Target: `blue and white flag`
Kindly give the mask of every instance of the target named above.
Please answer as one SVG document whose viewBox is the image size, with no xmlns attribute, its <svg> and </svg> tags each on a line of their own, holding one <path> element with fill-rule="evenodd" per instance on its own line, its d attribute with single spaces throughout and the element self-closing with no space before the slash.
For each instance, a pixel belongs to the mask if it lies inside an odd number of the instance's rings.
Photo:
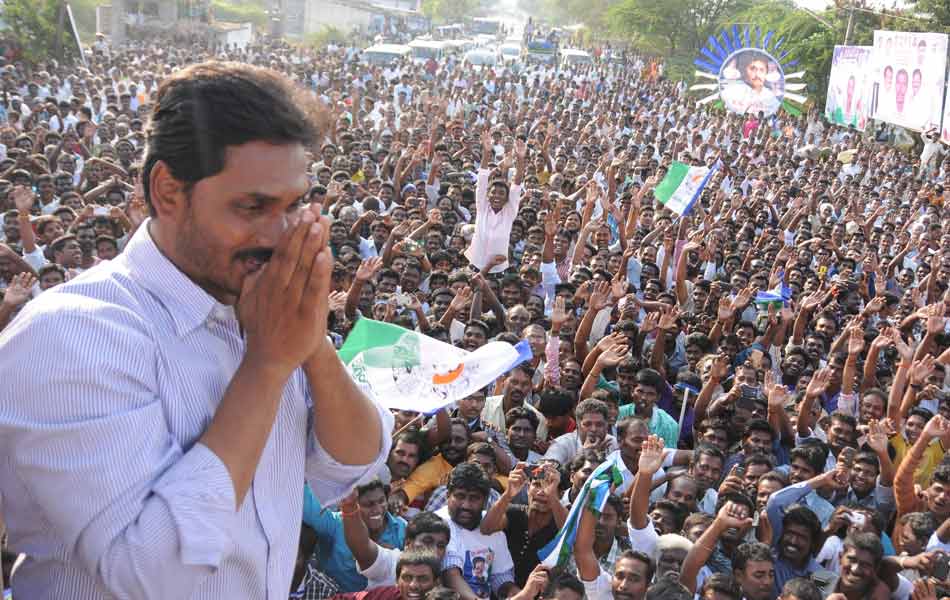
<svg viewBox="0 0 950 600">
<path fill-rule="evenodd" d="M 707 184 L 714 174 L 721 166 L 721 162 L 717 161 L 712 167 L 700 166 L 691 166 L 674 160 L 669 166 L 666 176 L 654 189 L 654 195 L 660 203 L 670 210 L 681 216 L 689 214 Z"/>
<path fill-rule="evenodd" d="M 792 297 L 792 290 L 782 282 L 777 287 L 770 290 L 757 292 L 754 302 L 758 304 L 766 306 L 773 304 L 779 305 L 783 307 L 788 305 Z"/>
<path fill-rule="evenodd" d="M 542 564 L 551 568 L 562 567 L 568 563 L 572 555 L 580 519 L 584 510 L 590 510 L 599 515 L 607 501 L 612 486 L 620 486 L 623 482 L 623 477 L 616 461 L 621 460 L 619 452 L 614 452 L 600 465 L 593 472 L 576 497 L 564 525 L 552 541 L 537 552 Z"/>
</svg>

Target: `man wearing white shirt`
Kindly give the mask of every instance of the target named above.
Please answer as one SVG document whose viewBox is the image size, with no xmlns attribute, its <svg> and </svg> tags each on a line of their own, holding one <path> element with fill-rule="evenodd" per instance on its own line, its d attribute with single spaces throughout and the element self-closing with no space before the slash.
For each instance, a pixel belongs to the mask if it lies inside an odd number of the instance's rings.
<svg viewBox="0 0 950 600">
<path fill-rule="evenodd" d="M 233 63 L 205 63 L 185 68 L 163 82 L 161 100 L 152 119 L 143 171 L 145 199 L 154 215 L 140 226 L 119 257 L 33 299 L 0 335 L 0 453 L 11 459 L 0 465 L 0 487 L 12 549 L 30 547 L 14 581 L 14 595 L 26 598 L 287 598 L 298 546 L 305 479 L 326 505 L 378 472 L 390 448 L 392 416 L 355 388 L 325 331 L 333 256 L 328 245 L 330 223 L 317 205 L 294 210 L 308 190 L 306 146 L 317 136 L 303 103 L 313 101 L 295 92 L 290 81 L 271 71 Z M 240 236 L 221 216 L 236 203 L 268 206 Z M 281 124 L 261 124 L 248 106 L 274 105 Z M 184 148 L 219 156 L 214 166 L 178 149 Z M 43 356 L 70 364 L 68 371 L 47 365 Z M 244 130 L 225 147 L 222 131 Z M 206 116 L 202 130 L 192 127 L 197 113 Z M 94 360 L 85 352 L 93 342 L 100 348 Z M 228 110 L 218 110 L 222 98 L 234 99 Z M 82 327 L 63 327 L 81 314 Z M 361 423 L 361 436 L 352 436 L 352 423 Z M 29 399 L 48 398 L 47 409 Z M 103 368 L 116 377 L 102 378 Z M 184 182 L 174 174 L 190 173 Z"/>
<path fill-rule="evenodd" d="M 488 268 L 488 272 L 501 272 L 508 268 L 508 258 L 509 240 L 512 225 L 518 213 L 521 195 L 521 186 L 524 175 L 527 147 L 523 140 L 516 140 L 517 167 L 514 180 L 512 184 L 500 179 L 489 181 L 491 171 L 487 168 L 492 153 L 490 136 L 487 131 L 482 133 L 482 166 L 478 171 L 476 187 L 476 215 L 475 232 L 472 241 L 465 254 L 472 265 L 480 270 Z"/>
</svg>

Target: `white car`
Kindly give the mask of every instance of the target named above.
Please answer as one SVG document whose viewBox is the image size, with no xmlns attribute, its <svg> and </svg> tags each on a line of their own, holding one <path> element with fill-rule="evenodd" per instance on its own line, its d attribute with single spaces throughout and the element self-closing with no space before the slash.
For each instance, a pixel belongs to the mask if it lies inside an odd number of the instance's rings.
<svg viewBox="0 0 950 600">
<path fill-rule="evenodd" d="M 560 55 L 561 63 L 565 66 L 569 66 L 591 64 L 593 63 L 593 58 L 587 51 L 576 49 L 566 48 L 560 50 Z"/>
<path fill-rule="evenodd" d="M 462 63 L 466 68 L 471 66 L 475 72 L 492 68 L 497 65 L 498 61 L 497 55 L 492 51 L 481 49 L 478 49 L 467 52 Z"/>
<path fill-rule="evenodd" d="M 522 49 L 521 43 L 506 42 L 499 47 L 499 53 L 501 58 L 504 63 L 518 62 L 521 59 Z"/>
</svg>

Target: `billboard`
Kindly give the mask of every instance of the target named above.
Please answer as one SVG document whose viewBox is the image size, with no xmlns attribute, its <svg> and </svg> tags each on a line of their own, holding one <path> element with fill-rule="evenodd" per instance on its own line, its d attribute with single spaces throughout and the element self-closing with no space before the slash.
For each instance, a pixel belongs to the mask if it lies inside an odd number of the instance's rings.
<svg viewBox="0 0 950 600">
<path fill-rule="evenodd" d="M 849 46 L 835 45 L 827 92 L 827 98 L 824 117 L 830 122 L 838 125 L 850 127 L 863 131 L 866 126 L 870 110 L 871 86 L 873 75 L 871 60 L 872 46 Z"/>
<path fill-rule="evenodd" d="M 771 116 L 780 108 L 785 85 L 784 72 L 780 63 L 770 54 L 762 49 L 752 48 L 743 48 L 729 55 L 722 63 L 718 75 L 720 97 L 728 110 L 735 113 Z"/>
<path fill-rule="evenodd" d="M 940 140 L 946 144 L 950 144 L 950 97 L 944 103 L 944 108 Z M 948 89 L 948 94 L 950 94 L 950 89 Z"/>
<path fill-rule="evenodd" d="M 942 120 L 947 54 L 947 35 L 934 33 L 882 31 L 874 31 L 872 57 L 873 71 L 872 114 L 873 118 L 914 130 L 921 131 L 939 128 Z"/>
</svg>

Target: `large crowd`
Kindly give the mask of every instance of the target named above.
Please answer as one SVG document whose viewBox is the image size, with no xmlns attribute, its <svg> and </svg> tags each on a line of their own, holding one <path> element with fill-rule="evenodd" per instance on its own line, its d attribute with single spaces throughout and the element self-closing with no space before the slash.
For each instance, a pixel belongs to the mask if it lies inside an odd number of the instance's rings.
<svg viewBox="0 0 950 600">
<path fill-rule="evenodd" d="M 250 63 L 279 72 L 320 97 L 326 107 L 310 151 L 310 190 L 303 201 L 320 203 L 329 215 L 333 268 L 329 331 L 339 347 L 358 318 L 390 322 L 472 351 L 492 340 L 529 343 L 534 355 L 491 386 L 429 416 L 401 410 L 384 472 L 334 506 L 323 506 L 304 488 L 303 530 L 290 597 L 418 600 L 425 598 L 796 600 L 939 600 L 950 595 L 950 289 L 950 219 L 944 205 L 950 160 L 935 142 L 912 154 L 823 122 L 818 114 L 734 115 L 698 101 L 637 56 L 574 67 L 474 71 L 456 59 L 369 67 L 349 46 L 312 50 L 260 39 L 243 49 L 137 43 L 118 49 L 99 42 L 87 66 L 17 62 L 0 67 L 0 208 L 3 218 L 0 248 L 0 327 L 6 327 L 27 302 L 115 258 L 148 216 L 139 175 L 153 99 L 164 79 L 185 65 L 211 59 Z M 554 540 L 592 472 L 610 458 L 623 474 L 600 511 L 583 510 L 563 566 L 543 567 L 538 553 Z M 672 161 L 718 167 L 689 214 L 675 215 L 653 197 Z M 25 546 L 4 549 L 8 569 Z"/>
</svg>

